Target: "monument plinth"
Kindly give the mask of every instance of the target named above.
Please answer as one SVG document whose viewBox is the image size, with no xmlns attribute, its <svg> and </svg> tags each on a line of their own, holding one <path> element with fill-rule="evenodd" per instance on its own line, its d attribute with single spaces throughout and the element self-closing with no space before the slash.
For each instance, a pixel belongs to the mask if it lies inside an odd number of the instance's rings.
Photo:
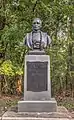
<svg viewBox="0 0 74 120">
<path fill-rule="evenodd" d="M 50 73 L 50 58 L 49 56 L 44 54 L 44 53 L 43 51 L 41 56 L 41 51 L 30 51 L 25 57 L 25 68 L 24 72 L 25 70 L 24 83 L 24 101 L 19 101 L 18 104 L 18 111 L 21 112 L 55 112 L 57 109 L 57 103 L 54 98 L 51 98 L 51 88 Z M 37 56 L 36 54 L 37 52 Z"/>
</svg>

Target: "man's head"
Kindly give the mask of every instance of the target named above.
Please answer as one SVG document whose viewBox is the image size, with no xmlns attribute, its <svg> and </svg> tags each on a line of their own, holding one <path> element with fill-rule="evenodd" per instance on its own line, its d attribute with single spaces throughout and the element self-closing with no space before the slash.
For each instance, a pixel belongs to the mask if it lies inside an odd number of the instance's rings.
<svg viewBox="0 0 74 120">
<path fill-rule="evenodd" d="M 35 18 L 33 21 L 32 27 L 33 25 L 33 30 L 37 31 L 38 29 L 39 31 L 42 25 L 42 23 L 40 19 L 39 18 Z"/>
</svg>

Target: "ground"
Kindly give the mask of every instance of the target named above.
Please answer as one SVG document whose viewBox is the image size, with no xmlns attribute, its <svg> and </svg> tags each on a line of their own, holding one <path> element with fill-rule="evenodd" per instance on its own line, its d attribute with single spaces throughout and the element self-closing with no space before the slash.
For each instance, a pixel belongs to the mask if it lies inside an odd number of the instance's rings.
<svg viewBox="0 0 74 120">
<path fill-rule="evenodd" d="M 13 96 L 15 95 L 10 96 L 6 95 L 2 95 L 1 97 L 0 95 L 0 111 L 5 111 L 11 106 L 17 105 L 16 104 L 18 101 L 19 100 L 21 99 L 20 96 Z"/>
<path fill-rule="evenodd" d="M 6 95 L 8 96 L 5 95 L 1 95 L 3 96 L 0 96 L 0 114 L 1 114 L 8 110 L 9 107 L 12 106 L 16 105 L 19 99 L 20 101 L 21 97 L 22 96 L 13 96 L 15 95 L 10 96 Z M 61 98 L 57 97 L 58 105 L 65 106 L 71 114 L 74 119 L 74 99 L 69 97 L 62 98 L 60 97 Z"/>
</svg>

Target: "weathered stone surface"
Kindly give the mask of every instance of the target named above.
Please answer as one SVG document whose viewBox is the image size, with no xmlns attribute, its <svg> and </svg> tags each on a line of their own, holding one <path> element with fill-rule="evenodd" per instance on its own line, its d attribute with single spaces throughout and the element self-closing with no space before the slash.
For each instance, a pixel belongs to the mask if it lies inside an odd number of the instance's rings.
<svg viewBox="0 0 74 120">
<path fill-rule="evenodd" d="M 43 91 L 47 91 L 47 83 L 48 85 L 47 81 L 48 82 L 47 78 L 48 74 L 47 69 L 48 71 L 48 62 L 38 62 L 34 61 L 36 62 L 27 62 L 27 91 L 39 92 Z"/>
<path fill-rule="evenodd" d="M 15 117 L 17 118 L 9 117 L 11 118 L 7 117 L 8 118 L 5 117 L 1 120 L 71 120 L 73 119 L 61 118 L 63 119 L 59 118 L 27 118 L 19 117 L 21 118 Z"/>
<path fill-rule="evenodd" d="M 0 113 L 0 120 L 3 120 L 1 119 L 3 114 L 4 114 L 4 112 L 1 108 Z"/>
<path fill-rule="evenodd" d="M 30 51 L 29 50 L 28 55 L 45 55 L 46 54 L 44 50 L 41 51 L 37 50 L 33 50 L 35 51 Z"/>
<path fill-rule="evenodd" d="M 21 112 L 55 112 L 57 109 L 57 102 L 54 100 L 56 99 L 52 99 L 48 101 L 19 101 L 18 104 L 18 111 Z"/>
<path fill-rule="evenodd" d="M 42 101 L 46 100 L 50 100 L 50 95 L 48 91 L 37 92 L 27 91 L 26 91 L 24 96 L 24 100 L 28 101 L 26 100 L 30 101 L 28 100 L 32 101 L 31 100 L 35 101 L 38 100 Z"/>
<path fill-rule="evenodd" d="M 10 111 L 5 112 L 2 118 L 2 120 L 72 120 L 72 119 L 67 110 L 65 109 L 67 108 L 61 107 L 57 107 L 57 112 L 17 112 L 17 108 L 15 107 L 14 107 L 9 110 Z"/>
<path fill-rule="evenodd" d="M 72 114 L 71 115 L 74 120 L 74 111 L 70 113 Z"/>
</svg>

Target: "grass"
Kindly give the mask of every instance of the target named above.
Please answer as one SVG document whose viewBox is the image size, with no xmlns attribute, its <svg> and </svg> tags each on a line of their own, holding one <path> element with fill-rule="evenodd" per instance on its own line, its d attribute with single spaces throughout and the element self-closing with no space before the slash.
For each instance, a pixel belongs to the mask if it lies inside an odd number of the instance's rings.
<svg viewBox="0 0 74 120">
<path fill-rule="evenodd" d="M 74 98 L 69 97 L 65 97 L 61 99 L 57 99 L 57 102 L 59 106 L 63 106 L 67 108 L 70 112 L 74 111 Z"/>
<path fill-rule="evenodd" d="M 15 96 L 11 95 L 13 96 L 1 96 L 0 99 L 0 111 L 4 111 L 8 110 L 8 108 L 17 104 L 18 100 L 20 100 L 20 97 L 19 96 Z"/>
</svg>

